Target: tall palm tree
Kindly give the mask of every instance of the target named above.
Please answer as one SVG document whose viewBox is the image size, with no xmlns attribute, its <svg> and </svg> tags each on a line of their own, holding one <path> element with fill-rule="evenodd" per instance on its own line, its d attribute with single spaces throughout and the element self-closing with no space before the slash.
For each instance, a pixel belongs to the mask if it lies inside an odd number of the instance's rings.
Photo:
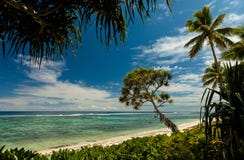
<svg viewBox="0 0 244 160">
<path fill-rule="evenodd" d="M 203 6 L 205 7 L 201 10 L 196 11 L 193 15 L 194 19 L 194 21 L 193 21 L 189 19 L 185 22 L 187 27 L 189 32 L 194 32 L 201 33 L 195 37 L 187 42 L 185 45 L 185 47 L 193 46 L 192 47 L 189 52 L 190 59 L 196 56 L 202 48 L 204 44 L 205 41 L 207 41 L 211 48 L 212 54 L 214 59 L 214 63 L 218 64 L 218 59 L 215 52 L 215 48 L 216 46 L 219 50 L 223 50 L 233 43 L 230 39 L 225 36 L 234 33 L 234 29 L 229 27 L 225 28 L 218 28 L 223 21 L 226 14 L 222 14 L 217 17 L 214 21 L 210 12 L 210 7 L 208 6 Z M 222 78 L 220 73 L 220 69 L 217 64 L 218 82 L 221 89 L 222 83 Z"/>
<path fill-rule="evenodd" d="M 186 26 L 188 27 L 188 31 L 190 32 L 194 32 L 201 33 L 186 43 L 185 46 L 186 47 L 192 46 L 191 51 L 190 49 L 189 54 L 190 58 L 194 58 L 199 52 L 202 48 L 205 41 L 207 41 L 211 48 L 213 57 L 214 58 L 214 62 L 217 63 L 218 61 L 215 51 L 215 47 L 216 47 L 221 50 L 225 49 L 229 45 L 233 44 L 233 42 L 224 35 L 228 35 L 233 33 L 233 28 L 228 28 L 230 27 L 224 28 L 218 28 L 223 21 L 226 14 L 222 14 L 218 16 L 214 21 L 210 12 L 210 7 L 208 6 L 203 6 L 205 7 L 201 10 L 196 11 L 193 15 L 194 19 L 194 21 L 190 20 L 190 19 L 186 21 Z"/>
<path fill-rule="evenodd" d="M 212 84 L 212 88 L 214 89 L 217 88 L 219 82 L 218 81 L 219 78 L 217 77 L 219 76 L 218 69 L 219 67 L 220 73 L 222 76 L 224 69 L 223 71 L 223 67 L 220 66 L 220 63 L 216 64 L 217 63 L 211 63 L 213 64 L 205 69 L 205 73 L 202 78 L 203 86 L 207 86 L 211 84 Z"/>
<path fill-rule="evenodd" d="M 244 59 L 244 26 L 243 26 L 239 28 L 233 33 L 239 36 L 241 40 L 235 43 L 226 51 L 221 54 L 221 58 L 225 60 L 232 60 L 243 61 Z"/>
</svg>

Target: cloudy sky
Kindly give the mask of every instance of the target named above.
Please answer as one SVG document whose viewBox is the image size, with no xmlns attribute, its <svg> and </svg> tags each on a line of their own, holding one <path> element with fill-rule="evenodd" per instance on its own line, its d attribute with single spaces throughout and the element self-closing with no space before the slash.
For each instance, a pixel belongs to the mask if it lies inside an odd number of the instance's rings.
<svg viewBox="0 0 244 160">
<path fill-rule="evenodd" d="M 10 56 L 4 59 L 0 55 L 0 111 L 13 110 L 78 110 L 121 111 L 131 109 L 118 102 L 120 91 L 123 85 L 122 81 L 126 74 L 134 68 L 145 67 L 152 67 L 158 69 L 169 69 L 173 77 L 169 88 L 161 88 L 170 94 L 174 100 L 174 103 L 167 106 L 168 110 L 183 110 L 199 111 L 201 95 L 205 89 L 202 86 L 201 79 L 204 69 L 213 61 L 208 46 L 205 46 L 196 58 L 192 59 L 189 58 L 187 52 L 190 48 L 183 48 L 184 44 L 195 35 L 188 33 L 185 27 L 185 23 L 187 19 L 192 19 L 192 14 L 197 10 L 201 10 L 205 4 L 211 6 L 211 11 L 214 18 L 223 13 L 227 14 L 221 27 L 236 27 L 244 24 L 244 0 L 174 0 L 173 7 L 173 14 L 170 13 L 165 5 L 163 0 L 159 0 L 155 13 L 152 13 L 151 18 L 146 20 L 144 24 L 139 20 L 132 24 L 128 27 L 126 44 L 116 48 L 112 46 L 108 49 L 96 39 L 95 31 L 93 27 L 87 29 L 83 36 L 83 44 L 75 54 L 68 53 L 62 60 L 57 60 L 50 62 L 43 63 L 41 69 L 29 63 Z M 144 106 L 142 110 L 150 110 L 152 106 Z M 237 38 L 232 37 L 234 41 Z"/>
</svg>

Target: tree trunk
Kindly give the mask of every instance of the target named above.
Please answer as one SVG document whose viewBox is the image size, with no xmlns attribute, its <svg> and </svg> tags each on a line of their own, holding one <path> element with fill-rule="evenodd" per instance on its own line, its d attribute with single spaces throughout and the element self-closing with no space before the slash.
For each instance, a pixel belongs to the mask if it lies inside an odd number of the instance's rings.
<svg viewBox="0 0 244 160">
<path fill-rule="evenodd" d="M 171 129 L 172 133 L 173 132 L 179 131 L 179 130 L 175 124 L 168 118 L 162 113 L 161 113 L 153 100 L 152 98 L 152 101 L 151 101 L 154 107 L 156 113 L 159 115 L 160 121 L 164 123 L 167 127 Z"/>
<path fill-rule="evenodd" d="M 215 63 L 218 64 L 218 62 L 216 54 L 214 49 L 214 45 L 212 41 L 209 39 L 210 44 L 213 56 L 214 60 Z"/>
<path fill-rule="evenodd" d="M 220 68 L 221 64 L 219 63 L 218 65 L 218 62 L 216 54 L 214 49 L 214 45 L 212 41 L 211 42 L 209 38 L 209 40 L 210 44 L 213 56 L 214 60 L 214 63 L 216 63 L 216 67 L 218 76 L 218 80 L 220 92 L 222 93 L 221 89 L 222 90 L 223 83 L 222 76 L 220 72 Z"/>
</svg>

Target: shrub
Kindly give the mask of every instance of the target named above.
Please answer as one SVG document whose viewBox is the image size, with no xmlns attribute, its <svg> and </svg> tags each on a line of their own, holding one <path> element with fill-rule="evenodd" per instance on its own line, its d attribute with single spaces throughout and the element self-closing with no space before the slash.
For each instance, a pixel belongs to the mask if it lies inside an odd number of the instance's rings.
<svg viewBox="0 0 244 160">
<path fill-rule="evenodd" d="M 48 160 L 48 158 L 46 156 L 42 155 L 39 154 L 29 150 L 26 150 L 23 148 L 20 149 L 16 148 L 8 150 L 9 149 L 5 150 L 4 151 L 5 146 L 2 146 L 0 150 L 0 160 Z"/>
</svg>

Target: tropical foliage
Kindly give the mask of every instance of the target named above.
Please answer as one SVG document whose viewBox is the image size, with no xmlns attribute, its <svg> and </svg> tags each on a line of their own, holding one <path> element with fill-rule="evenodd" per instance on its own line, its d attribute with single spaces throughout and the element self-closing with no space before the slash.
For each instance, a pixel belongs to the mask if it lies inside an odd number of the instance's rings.
<svg viewBox="0 0 244 160">
<path fill-rule="evenodd" d="M 223 60 L 230 60 L 243 61 L 244 59 L 244 27 L 241 27 L 236 29 L 235 34 L 239 36 L 240 37 L 240 41 L 237 42 L 232 45 L 229 49 L 224 52 L 223 52 L 221 56 Z"/>
<path fill-rule="evenodd" d="M 171 80 L 171 75 L 169 71 L 159 70 L 155 70 L 151 68 L 138 68 L 140 69 L 135 69 L 129 73 L 128 73 L 124 79 L 124 86 L 122 89 L 122 95 L 119 99 L 120 103 L 124 103 L 128 106 L 130 105 L 132 106 L 137 110 L 141 108 L 144 104 L 148 102 L 152 104 L 154 108 L 154 112 L 159 116 L 161 122 L 162 122 L 174 132 L 174 131 L 178 131 L 178 129 L 176 125 L 162 113 L 160 112 L 159 107 L 163 107 L 165 103 L 172 103 L 172 100 L 168 94 L 164 92 L 159 92 L 159 89 L 164 86 L 166 87 L 169 86 L 169 80 Z"/>
<path fill-rule="evenodd" d="M 207 140 L 218 138 L 222 139 L 223 143 L 223 159 L 241 159 L 244 155 L 244 97 L 244 65 L 243 58 L 244 51 L 243 53 L 244 46 L 239 45 L 243 40 L 243 26 L 242 30 L 236 29 L 237 32 L 241 39 L 242 40 L 234 44 L 228 49 L 222 53 L 222 58 L 225 60 L 235 60 L 236 62 L 234 65 L 229 62 L 224 62 L 223 73 L 223 77 L 224 79 L 223 84 L 218 90 L 210 89 L 206 89 L 202 97 L 205 98 L 205 102 L 204 107 L 205 113 L 204 117 L 206 129 L 205 131 Z M 213 98 L 215 96 L 219 97 L 219 101 Z"/>
<path fill-rule="evenodd" d="M 54 160 L 78 160 L 83 159 L 92 160 L 96 159 L 103 160 L 111 160 L 115 159 L 134 160 L 144 159 L 157 160 L 173 160 L 177 159 L 184 160 L 202 160 L 207 159 L 216 160 L 220 160 L 218 157 L 221 152 L 219 148 L 221 141 L 216 140 L 208 143 L 205 142 L 205 138 L 204 129 L 198 126 L 189 130 L 185 130 L 183 133 L 179 132 L 174 132 L 171 136 L 163 135 L 158 135 L 154 137 L 134 138 L 130 140 L 124 142 L 118 145 L 114 145 L 106 147 L 99 146 L 89 147 L 83 147 L 78 150 L 69 150 L 67 149 L 58 151 L 46 156 L 38 154 L 31 158 L 34 160 L 45 160 L 49 159 Z M 2 151 L 4 150 L 0 151 L 0 157 L 4 156 L 7 158 L 4 160 L 16 160 L 7 157 L 7 155 L 16 153 L 11 150 Z M 21 153 L 33 153 L 32 151 L 20 149 L 23 150 Z M 28 157 L 22 156 L 22 160 L 23 158 L 28 159 Z"/>
<path fill-rule="evenodd" d="M 213 89 L 217 87 L 219 83 L 219 77 L 218 79 L 219 74 L 220 74 L 223 79 L 223 68 L 220 64 L 219 61 L 216 65 L 216 63 L 212 63 L 212 64 L 209 68 L 208 66 L 205 70 L 205 73 L 202 78 L 203 86 L 207 86 L 211 84 L 212 84 L 212 87 Z M 218 67 L 219 69 L 219 70 L 218 72 Z M 221 73 L 217 73 L 219 72 L 220 72 Z"/>
<path fill-rule="evenodd" d="M 212 22 L 210 14 L 210 10 L 208 6 L 205 6 L 202 11 L 198 11 L 194 13 L 195 22 L 189 20 L 185 23 L 190 32 L 194 31 L 202 33 L 188 42 L 185 46 L 194 45 L 189 53 L 191 59 L 193 58 L 203 46 L 204 39 L 207 38 L 213 54 L 214 62 L 211 66 L 205 69 L 205 74 L 202 79 L 204 86 L 212 84 L 212 88 L 207 88 L 203 94 L 202 98 L 204 114 L 203 119 L 205 126 L 206 141 L 208 142 L 219 138 L 223 143 L 219 145 L 219 146 L 223 153 L 219 155 L 219 158 L 231 160 L 234 159 L 240 159 L 244 157 L 244 84 L 244 63 L 242 62 L 244 53 L 243 52 L 243 47 L 242 43 L 243 39 L 243 27 L 239 28 L 240 29 L 228 28 L 216 29 L 222 22 L 225 16 L 225 14 L 220 15 Z M 234 65 L 229 62 L 222 62 L 224 66 L 221 66 L 221 61 L 218 61 L 214 48 L 216 46 L 221 50 L 226 49 L 222 54 L 222 58 L 226 60 L 236 60 L 236 64 Z M 227 38 L 225 36 L 231 34 L 237 34 L 241 37 L 241 42 L 233 43 Z"/>
<path fill-rule="evenodd" d="M 224 67 L 224 72 L 225 82 L 220 92 L 216 90 L 210 89 L 206 89 L 203 95 L 204 101 L 204 107 L 205 113 L 204 117 L 206 129 L 205 131 L 207 140 L 215 139 L 216 138 L 220 138 L 224 143 L 223 145 L 224 159 L 239 159 L 244 156 L 243 148 L 244 148 L 244 103 L 244 98 L 243 100 L 244 94 L 244 64 L 236 64 L 234 67 L 230 64 L 226 64 Z M 216 102 L 216 99 L 214 99 L 214 94 L 220 97 L 219 102 Z"/>
<path fill-rule="evenodd" d="M 0 149 L 0 159 L 3 160 L 48 160 L 47 156 L 41 155 L 30 150 L 26 150 L 23 148 L 19 149 L 17 148 L 8 150 L 4 150 L 5 146 L 2 146 Z"/>
<path fill-rule="evenodd" d="M 30 55 L 37 62 L 41 62 L 42 58 L 50 59 L 57 57 L 62 57 L 71 46 L 73 51 L 81 42 L 83 28 L 95 25 L 98 38 L 105 43 L 107 47 L 113 42 L 117 45 L 119 42 L 124 43 L 126 39 L 127 22 L 133 22 L 138 13 L 142 19 L 149 16 L 149 13 L 156 8 L 157 0 L 142 0 L 138 1 L 130 0 L 126 0 L 122 1 L 118 0 L 56 0 L 2 0 L 0 3 L 0 36 L 2 45 L 3 57 L 7 54 L 18 55 Z M 165 0 L 169 8 L 172 0 Z"/>
</svg>

